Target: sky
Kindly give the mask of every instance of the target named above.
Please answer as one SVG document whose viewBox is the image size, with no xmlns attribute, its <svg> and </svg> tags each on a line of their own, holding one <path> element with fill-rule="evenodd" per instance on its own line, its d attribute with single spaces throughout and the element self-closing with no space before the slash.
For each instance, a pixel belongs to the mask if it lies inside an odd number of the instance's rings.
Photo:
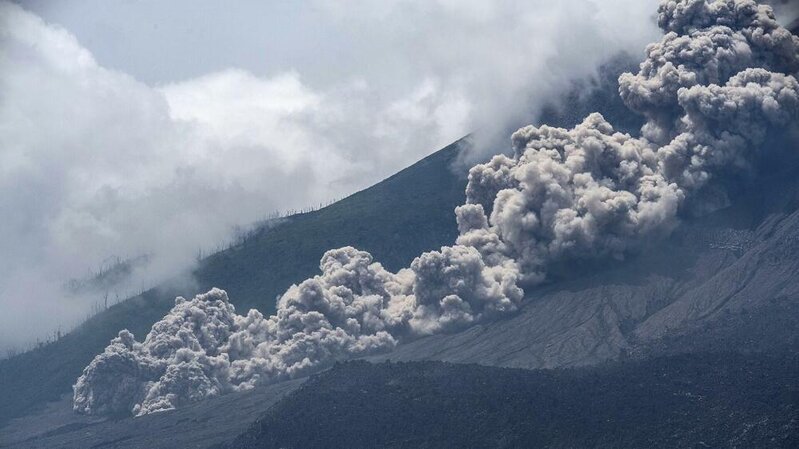
<svg viewBox="0 0 799 449">
<path fill-rule="evenodd" d="M 148 256 L 128 281 L 113 288 L 110 295 L 123 298 L 188 270 L 201 250 L 208 253 L 228 241 L 237 227 L 246 226 L 277 210 L 298 209 L 340 198 L 372 184 L 474 130 L 489 136 L 478 149 L 487 155 L 507 147 L 507 130 L 533 120 L 539 107 L 565 90 L 572 81 L 592 76 L 599 65 L 623 50 L 637 56 L 659 35 L 653 19 L 656 1 L 627 0 L 517 1 L 392 0 L 377 2 L 363 0 L 247 1 L 232 4 L 220 1 L 64 1 L 0 2 L 0 215 L 0 311 L 0 349 L 22 348 L 60 327 L 66 331 L 86 316 L 106 292 L 70 294 L 64 285 L 107 267 L 110 260 Z"/>
</svg>

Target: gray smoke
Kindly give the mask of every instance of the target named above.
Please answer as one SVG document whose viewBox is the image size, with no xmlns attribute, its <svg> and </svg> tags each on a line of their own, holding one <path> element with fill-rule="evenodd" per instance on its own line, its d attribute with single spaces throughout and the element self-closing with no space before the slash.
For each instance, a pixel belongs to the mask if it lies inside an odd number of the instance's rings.
<svg viewBox="0 0 799 449">
<path fill-rule="evenodd" d="M 125 330 L 88 365 L 74 387 L 74 410 L 90 414 L 115 414 L 131 412 L 137 415 L 176 408 L 185 403 L 233 391 L 245 390 L 260 384 L 304 375 L 323 368 L 339 360 L 392 350 L 400 339 L 459 329 L 487 317 L 515 310 L 523 292 L 516 286 L 515 270 L 500 266 L 486 266 L 476 248 L 457 245 L 421 255 L 408 268 L 394 274 L 373 261 L 369 253 L 348 247 L 328 251 L 319 263 L 322 274 L 291 287 L 279 300 L 276 314 L 267 318 L 254 309 L 245 316 L 237 315 L 224 290 L 215 289 L 189 300 L 178 297 L 172 311 L 153 326 L 143 343 L 136 342 L 132 334 Z"/>
<path fill-rule="evenodd" d="M 628 106 L 648 118 L 640 137 L 618 132 L 599 114 L 592 114 L 572 129 L 526 126 L 512 135 L 514 157 L 499 156 L 470 170 L 466 204 L 455 209 L 460 233 L 455 245 L 422 254 L 398 273 L 388 272 L 367 253 L 350 247 L 327 251 L 320 264 L 321 274 L 292 287 L 279 299 L 276 315 L 266 318 L 254 309 L 245 316 L 237 315 L 224 292 L 216 289 L 188 301 L 179 297 L 173 310 L 154 326 L 141 344 L 126 330 L 89 364 L 75 386 L 74 410 L 86 413 L 147 413 L 171 409 L 199 399 L 311 373 L 340 360 L 391 350 L 400 342 L 430 334 L 452 331 L 517 310 L 524 294 L 520 287 L 544 282 L 552 265 L 576 259 L 619 258 L 674 230 L 685 207 L 702 212 L 719 206 L 702 192 L 722 189 L 722 177 L 752 171 L 770 131 L 795 124 L 799 113 L 799 85 L 794 75 L 799 68 L 799 40 L 777 24 L 770 8 L 747 0 L 687 0 L 661 2 L 657 21 L 666 34 L 660 42 L 649 46 L 638 74 L 624 74 L 620 79 L 620 94 Z"/>
<path fill-rule="evenodd" d="M 497 235 L 499 253 L 520 263 L 524 286 L 542 282 L 552 264 L 565 260 L 611 256 L 619 258 L 650 240 L 666 235 L 678 224 L 678 215 L 688 199 L 701 203 L 696 194 L 707 188 L 718 188 L 712 182 L 721 175 L 749 170 L 769 129 L 787 126 L 799 117 L 799 87 L 793 74 L 799 69 L 799 39 L 777 25 L 770 8 L 748 0 L 662 1 L 657 20 L 666 34 L 660 42 L 648 46 L 638 74 L 623 74 L 620 78 L 620 93 L 627 106 L 648 118 L 640 138 L 616 132 L 599 114 L 592 114 L 572 130 L 544 126 L 523 128 L 513 134 L 514 157 L 496 156 L 491 162 L 471 168 L 466 201 L 492 210 L 487 231 Z M 693 209 L 707 211 L 717 204 L 691 204 Z"/>
<path fill-rule="evenodd" d="M 646 46 L 646 60 L 642 63 L 638 74 L 625 74 L 620 77 L 620 93 L 628 107 L 645 115 L 649 121 L 643 130 L 645 138 L 660 144 L 669 142 L 680 129 L 684 115 L 678 93 L 680 89 L 704 85 L 724 85 L 731 77 L 747 68 L 756 67 L 787 74 L 799 71 L 799 39 L 777 23 L 770 7 L 749 1 L 717 0 L 663 1 L 658 10 L 658 24 L 666 34 L 660 42 Z"/>
</svg>

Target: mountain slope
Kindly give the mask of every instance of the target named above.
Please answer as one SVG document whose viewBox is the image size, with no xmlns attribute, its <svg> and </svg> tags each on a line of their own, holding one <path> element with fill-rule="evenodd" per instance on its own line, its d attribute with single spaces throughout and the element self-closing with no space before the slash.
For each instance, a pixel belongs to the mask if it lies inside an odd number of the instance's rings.
<svg viewBox="0 0 799 449">
<path fill-rule="evenodd" d="M 455 207 L 463 203 L 466 182 L 465 169 L 453 168 L 462 140 L 437 152 L 406 169 L 367 189 L 317 211 L 293 216 L 277 228 L 265 229 L 243 244 L 210 256 L 196 272 L 201 292 L 216 286 L 226 290 L 239 310 L 255 308 L 266 314 L 274 313 L 274 298 L 283 293 L 288 286 L 318 274 L 320 257 L 327 250 L 349 245 L 369 251 L 378 261 L 391 270 L 397 270 L 426 250 L 435 249 L 455 239 L 457 235 L 454 213 Z"/>
<path fill-rule="evenodd" d="M 290 217 L 277 226 L 261 232 L 241 244 L 207 258 L 194 273 L 198 286 L 190 288 L 169 283 L 113 306 L 97 315 L 57 342 L 0 362 L 0 426 L 10 418 L 21 416 L 49 401 L 57 400 L 68 391 L 82 370 L 122 328 L 127 328 L 142 338 L 153 324 L 173 306 L 175 295 L 191 296 L 214 286 L 229 290 L 232 301 L 240 311 L 256 308 L 267 314 L 274 311 L 276 297 L 292 284 L 317 273 L 320 256 L 329 248 L 351 245 L 367 250 L 388 267 L 394 269 L 407 264 L 420 253 L 453 241 L 457 234 L 453 211 L 463 200 L 466 178 L 455 174 L 450 167 L 458 154 L 460 145 L 456 142 L 376 185 L 320 210 Z"/>
<path fill-rule="evenodd" d="M 332 446 L 354 448 L 517 448 L 691 448 L 714 447 L 745 448 L 790 448 L 799 443 L 799 382 L 795 375 L 799 367 L 799 359 L 729 354 L 695 354 L 651 359 L 641 362 L 571 370 L 532 371 L 428 362 L 379 364 L 347 363 L 315 377 L 269 409 L 249 430 L 226 447 L 239 449 L 260 448 L 323 448 Z"/>
<path fill-rule="evenodd" d="M 214 444 L 228 442 L 237 434 L 245 431 L 255 418 L 303 383 L 303 379 L 264 387 L 250 392 L 233 394 L 191 405 L 183 409 L 164 414 L 156 414 L 144 417 L 113 420 L 75 414 L 71 410 L 71 397 L 48 405 L 44 411 L 32 419 L 13 420 L 10 425 L 0 430 L 0 448 L 47 449 L 51 448 L 68 449 L 104 448 L 159 449 L 204 448 Z"/>
<path fill-rule="evenodd" d="M 799 443 L 799 359 L 796 355 L 774 354 L 701 353 L 659 357 L 593 367 L 535 371 L 431 362 L 373 364 L 351 361 L 314 376 L 211 399 L 182 408 L 131 419 L 107 420 L 68 413 L 58 402 L 35 419 L 19 420 L 0 432 L 0 446 L 29 449 L 102 447 L 166 449 L 176 447 L 213 448 L 416 447 L 464 447 L 617 448 L 672 447 L 790 448 Z"/>
</svg>

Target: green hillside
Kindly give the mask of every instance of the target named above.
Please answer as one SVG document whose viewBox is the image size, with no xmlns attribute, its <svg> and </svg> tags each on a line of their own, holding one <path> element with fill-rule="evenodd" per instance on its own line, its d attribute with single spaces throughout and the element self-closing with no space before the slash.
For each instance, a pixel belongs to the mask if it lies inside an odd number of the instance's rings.
<svg viewBox="0 0 799 449">
<path fill-rule="evenodd" d="M 317 211 L 292 216 L 276 227 L 257 232 L 243 243 L 208 257 L 194 273 L 201 292 L 214 286 L 226 289 L 239 311 L 255 307 L 267 314 L 274 311 L 276 297 L 289 286 L 318 272 L 318 262 L 322 254 L 330 248 L 350 245 L 369 251 L 388 268 L 395 269 L 405 265 L 422 252 L 453 242 L 457 234 L 453 210 L 462 203 L 466 180 L 450 168 L 460 149 L 456 142 L 376 185 Z M 57 342 L 0 362 L 0 425 L 70 391 L 72 384 L 92 358 L 104 348 L 120 329 L 127 328 L 142 339 L 153 323 L 169 311 L 176 295 L 192 295 L 197 292 L 166 285 L 146 292 L 103 311 Z"/>
</svg>

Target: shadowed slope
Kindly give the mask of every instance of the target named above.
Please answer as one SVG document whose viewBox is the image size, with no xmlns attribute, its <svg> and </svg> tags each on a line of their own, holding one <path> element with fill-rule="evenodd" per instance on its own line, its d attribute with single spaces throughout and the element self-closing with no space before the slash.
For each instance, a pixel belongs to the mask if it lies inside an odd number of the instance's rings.
<svg viewBox="0 0 799 449">
<path fill-rule="evenodd" d="M 47 405 L 43 411 L 35 416 L 11 421 L 10 425 L 0 430 L 0 448 L 31 449 L 83 449 L 92 448 L 165 449 L 206 448 L 214 444 L 230 441 L 235 435 L 246 430 L 251 423 L 285 395 L 303 383 L 305 378 L 263 387 L 244 393 L 236 393 L 193 404 L 179 410 L 126 419 L 108 419 L 75 414 L 71 410 L 71 397 Z"/>
<path fill-rule="evenodd" d="M 245 243 L 209 257 L 195 273 L 200 282 L 200 292 L 216 286 L 226 290 L 239 311 L 255 307 L 265 314 L 273 314 L 275 303 L 273 299 L 293 283 L 299 282 L 318 273 L 320 257 L 329 249 L 350 245 L 370 252 L 376 260 L 392 271 L 408 265 L 412 259 L 427 250 L 435 249 L 454 240 L 457 235 L 454 213 L 454 208 L 463 202 L 466 179 L 464 168 L 461 176 L 456 176 L 451 166 L 458 154 L 460 145 L 456 142 L 372 187 L 315 212 L 292 216 L 276 228 L 264 230 Z"/>
<path fill-rule="evenodd" d="M 695 354 L 651 359 L 645 361 L 574 370 L 532 371 L 430 362 L 378 364 L 348 363 L 314 377 L 267 411 L 247 432 L 226 447 L 233 449 L 266 448 L 424 448 L 698 448 L 706 447 L 773 448 L 796 447 L 799 437 L 797 402 L 799 387 L 795 374 L 799 366 L 796 358 L 715 354 Z"/>
</svg>

